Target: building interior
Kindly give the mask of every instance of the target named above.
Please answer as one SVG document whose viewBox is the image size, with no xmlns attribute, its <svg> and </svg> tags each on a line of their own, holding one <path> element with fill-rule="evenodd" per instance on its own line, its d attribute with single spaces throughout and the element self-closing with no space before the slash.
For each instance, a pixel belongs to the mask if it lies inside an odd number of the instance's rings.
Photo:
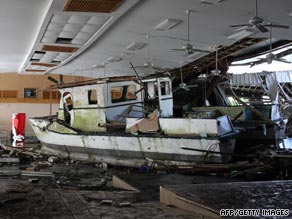
<svg viewBox="0 0 292 219">
<path fill-rule="evenodd" d="M 43 0 L 0 0 L 0 9 L 0 150 L 0 197 L 0 214 L 5 218 L 229 218 L 292 218 L 291 190 L 292 165 L 292 3 L 288 0 Z"/>
</svg>

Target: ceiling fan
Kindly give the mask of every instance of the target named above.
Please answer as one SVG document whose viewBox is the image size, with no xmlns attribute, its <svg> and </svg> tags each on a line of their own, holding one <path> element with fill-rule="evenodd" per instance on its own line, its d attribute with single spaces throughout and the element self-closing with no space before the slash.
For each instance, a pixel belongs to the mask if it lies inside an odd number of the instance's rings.
<svg viewBox="0 0 292 219">
<path fill-rule="evenodd" d="M 277 61 L 285 63 L 291 64 L 291 62 L 287 61 L 284 59 L 280 57 L 276 57 L 278 56 L 272 53 L 272 26 L 273 28 L 272 24 L 268 27 L 270 27 L 269 44 L 269 52 L 266 56 L 265 58 L 259 58 L 260 63 L 267 62 L 267 64 L 271 64 L 273 61 Z M 254 63 L 252 63 L 250 67 L 252 67 L 257 64 L 256 62 Z"/>
<path fill-rule="evenodd" d="M 211 77 L 218 76 L 222 76 L 220 75 L 221 71 L 222 70 L 218 69 L 218 50 L 219 46 L 217 45 L 215 45 L 212 50 L 214 51 L 215 49 L 215 69 L 211 70 L 209 75 L 208 72 L 208 65 L 207 68 L 207 73 L 204 73 L 198 76 L 200 77 L 197 77 L 201 79 L 205 79 L 205 80 Z"/>
<path fill-rule="evenodd" d="M 134 66 L 134 68 L 148 68 L 158 71 L 164 71 L 168 69 L 158 67 L 154 65 L 151 61 L 150 54 L 150 39 L 151 37 L 152 36 L 148 35 L 146 36 L 148 40 L 147 49 L 147 61 L 142 64 L 144 65 L 138 66 Z"/>
<path fill-rule="evenodd" d="M 187 44 L 185 44 L 182 48 L 178 49 L 172 49 L 170 50 L 177 51 L 183 51 L 188 55 L 190 55 L 194 53 L 195 52 L 211 53 L 210 52 L 210 51 L 198 49 L 194 47 L 194 46 L 190 44 L 190 14 L 194 11 L 188 10 L 186 10 L 187 18 Z"/>
<path fill-rule="evenodd" d="M 286 25 L 275 24 L 264 22 L 266 21 L 262 18 L 258 16 L 257 5 L 257 0 L 255 0 L 255 16 L 253 16 L 249 19 L 248 24 L 242 24 L 232 25 L 229 27 L 253 27 L 257 29 L 261 32 L 263 33 L 268 32 L 268 31 L 267 27 L 271 27 L 287 29 L 290 27 Z"/>
<path fill-rule="evenodd" d="M 217 44 L 215 47 L 216 51 L 215 64 L 215 69 L 210 71 L 211 73 L 212 74 L 208 76 L 219 76 L 221 72 L 218 68 L 218 50 L 219 46 Z"/>
<path fill-rule="evenodd" d="M 187 92 L 191 91 L 190 88 L 194 87 L 198 87 L 198 85 L 188 85 L 184 83 L 183 78 L 183 74 L 182 70 L 183 66 L 184 63 L 182 61 L 181 65 L 182 64 L 180 68 L 180 84 L 178 85 L 179 86 L 173 89 L 173 93 L 174 93 L 180 90 Z"/>
<path fill-rule="evenodd" d="M 259 59 L 261 60 L 253 61 L 246 62 L 240 63 L 233 63 L 229 66 L 247 66 L 252 67 L 256 65 L 262 64 L 263 63 L 267 61 L 264 59 Z M 282 57 L 292 54 L 292 49 L 290 49 L 292 48 L 288 49 L 282 52 L 275 54 L 275 58 L 277 59 L 281 59 Z M 282 59 L 282 63 L 283 62 L 290 64 L 292 62 L 285 61 L 287 60 Z"/>
</svg>

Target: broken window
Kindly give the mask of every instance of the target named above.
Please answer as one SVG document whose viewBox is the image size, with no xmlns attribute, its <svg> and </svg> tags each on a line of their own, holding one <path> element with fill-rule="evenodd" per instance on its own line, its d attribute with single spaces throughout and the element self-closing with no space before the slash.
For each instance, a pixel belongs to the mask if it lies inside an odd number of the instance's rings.
<svg viewBox="0 0 292 219">
<path fill-rule="evenodd" d="M 136 93 L 136 86 L 134 85 L 130 85 L 128 86 L 124 86 L 112 87 L 111 90 L 111 95 L 112 103 L 122 102 L 127 101 L 134 100 L 138 99 L 137 98 L 135 91 Z"/>
<path fill-rule="evenodd" d="M 69 125 L 71 121 L 71 113 L 73 109 L 73 101 L 72 96 L 70 92 L 67 92 L 63 93 L 63 100 L 64 114 L 65 122 Z"/>
<path fill-rule="evenodd" d="M 96 89 L 91 89 L 93 90 L 88 90 L 88 104 L 90 105 L 97 104 L 97 93 Z"/>
<path fill-rule="evenodd" d="M 161 92 L 161 94 L 162 96 L 166 95 L 170 95 L 170 87 L 169 82 L 160 82 Z"/>
<path fill-rule="evenodd" d="M 135 85 L 132 85 L 128 86 L 127 90 L 126 99 L 129 100 L 136 100 L 137 98 L 136 93 L 135 95 L 136 90 L 136 86 Z"/>
<path fill-rule="evenodd" d="M 121 102 L 122 98 L 123 91 L 123 87 L 119 86 L 121 87 L 112 87 L 111 90 L 111 95 L 112 103 Z"/>
</svg>

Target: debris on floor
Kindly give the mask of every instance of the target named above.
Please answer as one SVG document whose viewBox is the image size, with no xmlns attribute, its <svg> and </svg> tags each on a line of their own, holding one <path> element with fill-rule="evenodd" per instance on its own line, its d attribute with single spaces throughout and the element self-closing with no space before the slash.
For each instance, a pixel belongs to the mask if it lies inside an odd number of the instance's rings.
<svg viewBox="0 0 292 219">
<path fill-rule="evenodd" d="M 55 156 L 40 155 L 38 145 L 20 148 L 2 145 L 0 152 L 0 216 L 6 218 L 107 218 L 114 218 L 118 215 L 123 218 L 213 218 L 199 213 L 182 210 L 159 203 L 161 192 L 161 186 L 166 185 L 176 186 L 195 185 L 204 185 L 207 189 L 209 184 L 217 185 L 221 184 L 243 182 L 250 180 L 269 180 L 288 179 L 292 178 L 291 166 L 292 162 L 292 153 L 286 150 L 277 151 L 259 147 L 251 155 L 245 156 L 245 160 L 240 159 L 231 163 L 222 164 L 202 163 L 187 167 L 161 166 L 158 161 L 151 161 L 150 167 L 147 162 L 139 169 L 113 167 L 103 163 L 99 164 L 65 159 Z"/>
</svg>

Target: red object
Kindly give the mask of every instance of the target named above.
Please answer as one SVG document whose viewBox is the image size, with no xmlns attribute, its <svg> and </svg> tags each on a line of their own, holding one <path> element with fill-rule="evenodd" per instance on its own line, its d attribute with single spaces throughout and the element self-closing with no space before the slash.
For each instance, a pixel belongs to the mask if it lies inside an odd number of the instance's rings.
<svg viewBox="0 0 292 219">
<path fill-rule="evenodd" d="M 22 136 L 24 137 L 25 135 L 25 120 L 26 116 L 25 113 L 17 113 L 13 119 L 13 125 L 15 132 L 13 134 L 17 136 L 21 135 Z"/>
</svg>

